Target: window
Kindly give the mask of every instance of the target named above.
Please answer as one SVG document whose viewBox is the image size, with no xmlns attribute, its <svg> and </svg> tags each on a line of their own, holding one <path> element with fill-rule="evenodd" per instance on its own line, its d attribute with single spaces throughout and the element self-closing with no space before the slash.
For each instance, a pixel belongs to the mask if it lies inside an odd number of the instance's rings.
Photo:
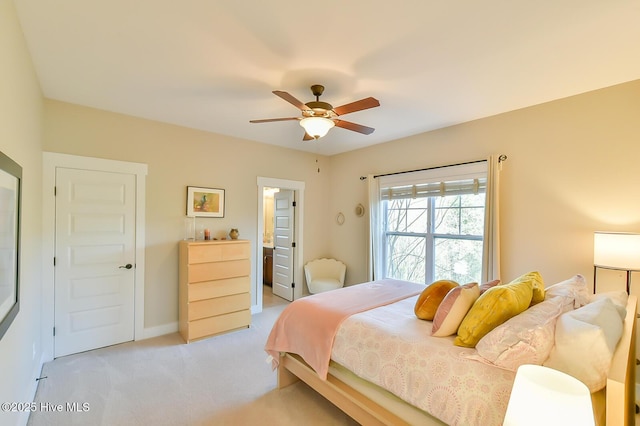
<svg viewBox="0 0 640 426">
<path fill-rule="evenodd" d="M 481 281 L 485 212 L 486 174 L 486 162 L 481 162 L 405 174 L 381 177 L 380 186 L 380 217 L 383 271 L 386 278 L 392 278 L 427 284 L 440 279 L 450 279 L 461 283 Z"/>
</svg>

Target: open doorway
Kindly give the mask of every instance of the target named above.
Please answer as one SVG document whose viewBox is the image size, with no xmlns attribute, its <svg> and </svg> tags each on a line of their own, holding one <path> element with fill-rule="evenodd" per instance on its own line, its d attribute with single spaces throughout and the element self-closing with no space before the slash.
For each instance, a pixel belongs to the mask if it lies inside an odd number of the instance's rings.
<svg viewBox="0 0 640 426">
<path fill-rule="evenodd" d="M 264 225 L 262 235 L 262 261 L 263 265 L 262 272 L 262 284 L 263 292 L 262 303 L 263 309 L 283 303 L 286 303 L 286 299 L 280 297 L 273 292 L 274 264 L 275 228 L 275 200 L 276 194 L 280 192 L 281 188 L 264 187 L 262 192 L 263 202 L 262 217 L 263 215 Z M 258 284 L 259 286 L 260 277 L 258 277 Z"/>
<path fill-rule="evenodd" d="M 276 303 L 287 302 L 301 297 L 303 293 L 302 263 L 303 241 L 302 229 L 304 201 L 304 182 L 258 177 L 258 204 L 257 255 L 257 271 L 255 299 L 252 308 L 253 313 L 261 312 L 263 308 Z"/>
</svg>

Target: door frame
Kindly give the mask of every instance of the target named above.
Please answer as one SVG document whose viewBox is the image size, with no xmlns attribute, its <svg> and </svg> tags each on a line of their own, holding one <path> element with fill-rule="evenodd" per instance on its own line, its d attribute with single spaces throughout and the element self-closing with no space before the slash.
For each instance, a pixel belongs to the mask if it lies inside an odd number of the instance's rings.
<svg viewBox="0 0 640 426">
<path fill-rule="evenodd" d="M 271 187 L 285 189 L 294 191 L 294 199 L 296 203 L 296 207 L 294 210 L 294 241 L 297 245 L 293 251 L 294 255 L 294 281 L 296 284 L 293 294 L 293 299 L 295 300 L 303 296 L 303 279 L 303 229 L 304 207 L 304 196 L 305 182 L 273 178 L 263 177 L 257 176 L 258 194 L 258 219 L 256 241 L 256 266 L 255 293 L 257 298 L 256 303 L 251 306 L 252 314 L 262 312 L 263 306 L 263 287 L 262 283 L 263 271 L 263 262 L 262 264 L 263 250 L 264 217 L 263 213 L 264 209 L 263 192 L 265 187 Z"/>
<path fill-rule="evenodd" d="M 145 260 L 145 219 L 146 177 L 148 168 L 146 164 L 79 156 L 49 152 L 43 152 L 43 172 L 42 176 L 43 198 L 42 221 L 42 283 L 43 287 L 42 318 L 42 339 L 43 357 L 46 362 L 54 359 L 54 342 L 53 329 L 55 321 L 54 310 L 55 303 L 54 294 L 55 287 L 53 259 L 55 255 L 55 196 L 52 186 L 55 181 L 57 168 L 66 168 L 132 174 L 136 176 L 135 252 L 136 258 L 136 266 L 134 276 L 134 340 L 144 339 L 144 282 Z"/>
</svg>

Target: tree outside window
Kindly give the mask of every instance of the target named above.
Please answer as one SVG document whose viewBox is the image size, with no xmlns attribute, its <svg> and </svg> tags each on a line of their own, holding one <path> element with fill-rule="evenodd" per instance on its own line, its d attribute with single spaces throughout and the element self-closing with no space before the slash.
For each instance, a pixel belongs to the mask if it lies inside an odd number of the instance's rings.
<svg viewBox="0 0 640 426">
<path fill-rule="evenodd" d="M 426 197 L 422 198 L 400 198 L 383 201 L 384 234 L 384 254 L 386 277 L 427 284 L 440 279 L 449 279 L 460 283 L 479 282 L 481 278 L 484 224 L 485 195 L 483 191 L 477 193 Z"/>
</svg>

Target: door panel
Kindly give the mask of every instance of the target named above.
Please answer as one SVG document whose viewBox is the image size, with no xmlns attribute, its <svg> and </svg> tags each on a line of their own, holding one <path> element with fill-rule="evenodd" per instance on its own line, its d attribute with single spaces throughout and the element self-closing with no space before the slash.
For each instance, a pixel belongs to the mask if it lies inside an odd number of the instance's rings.
<svg viewBox="0 0 640 426">
<path fill-rule="evenodd" d="M 294 216 L 294 191 L 290 190 L 282 190 L 274 194 L 274 239 L 273 262 L 273 279 L 272 290 L 274 294 L 292 302 L 293 298 L 293 273 L 294 255 L 292 245 L 294 241 L 294 228 L 293 224 Z"/>
<path fill-rule="evenodd" d="M 134 267 L 127 269 L 126 264 L 135 265 L 135 175 L 130 174 L 58 168 L 56 172 L 56 200 L 55 289 L 54 293 L 55 317 L 55 357 L 61 356 L 133 340 L 134 334 Z"/>
</svg>

